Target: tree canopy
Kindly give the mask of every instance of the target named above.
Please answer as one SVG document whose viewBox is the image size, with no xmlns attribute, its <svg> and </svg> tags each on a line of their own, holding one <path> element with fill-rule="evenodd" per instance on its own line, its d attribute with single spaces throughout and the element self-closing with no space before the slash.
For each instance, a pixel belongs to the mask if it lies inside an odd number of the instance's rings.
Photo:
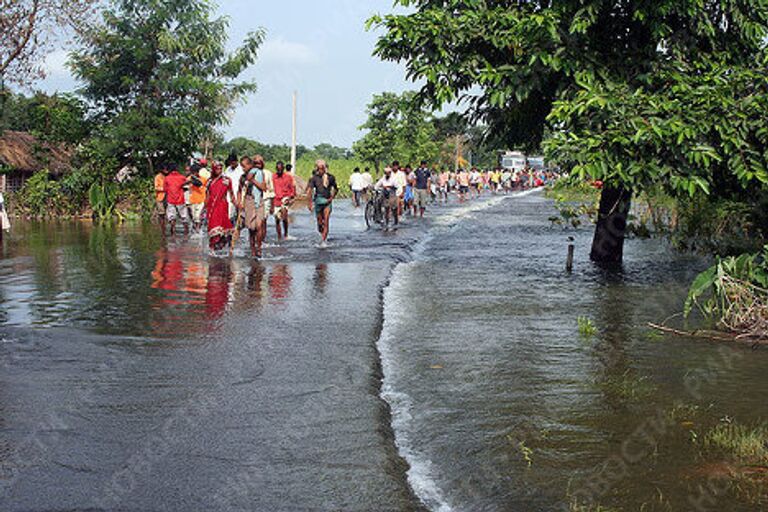
<svg viewBox="0 0 768 512">
<path fill-rule="evenodd" d="M 401 95 L 388 92 L 374 96 L 367 109 L 368 119 L 359 129 L 367 131 L 363 137 L 354 144 L 353 148 L 356 155 L 363 160 L 372 163 L 378 171 L 381 163 L 398 158 L 402 163 L 409 162 L 415 163 L 422 159 L 436 159 L 440 152 L 440 143 L 437 138 L 437 128 L 430 112 L 415 101 L 415 92 L 406 92 Z"/>
<path fill-rule="evenodd" d="M 764 116 L 766 101 L 766 38 L 768 34 L 768 1 L 746 2 L 727 0 L 678 1 L 592 0 L 519 1 L 505 0 L 398 0 L 397 4 L 415 9 L 410 13 L 371 17 L 369 25 L 385 29 L 374 52 L 384 59 L 405 63 L 409 78 L 425 82 L 418 97 L 436 108 L 450 101 L 466 103 L 469 116 L 486 121 L 491 132 L 510 146 L 539 147 L 544 140 L 548 155 L 577 176 L 605 181 L 592 256 L 593 260 L 614 263 L 620 261 L 632 192 L 660 186 L 673 193 L 689 195 L 764 185 L 768 180 Z"/>
<path fill-rule="evenodd" d="M 554 102 L 563 100 L 580 88 L 578 77 L 585 74 L 600 75 L 634 89 L 645 85 L 648 75 L 658 72 L 660 64 L 686 63 L 706 55 L 723 55 L 728 63 L 749 63 L 764 41 L 768 19 L 768 2 L 735 2 L 728 0 L 704 0 L 697 2 L 666 0 L 647 2 L 604 0 L 513 1 L 509 0 L 397 0 L 397 4 L 416 9 L 411 13 L 371 17 L 368 25 L 383 28 L 386 32 L 378 41 L 375 52 L 381 58 L 405 63 L 409 79 L 426 81 L 419 98 L 437 108 L 451 101 L 465 102 L 471 116 L 487 123 L 491 132 L 510 146 L 538 147 L 548 128 L 563 128 L 562 119 L 548 119 Z"/>
<path fill-rule="evenodd" d="M 228 19 L 214 16 L 214 4 L 207 0 L 113 0 L 111 9 L 104 10 L 104 23 L 84 32 L 80 38 L 83 47 L 72 54 L 71 66 L 76 76 L 85 83 L 80 93 L 91 103 L 98 128 L 98 138 L 105 151 L 150 173 L 160 159 L 180 160 L 192 153 L 202 139 L 211 136 L 215 128 L 226 121 L 231 110 L 244 94 L 255 89 L 255 83 L 237 81 L 240 74 L 255 61 L 258 49 L 264 38 L 263 29 L 249 33 L 242 46 L 232 53 L 226 51 Z"/>
<path fill-rule="evenodd" d="M 45 76 L 43 58 L 50 48 L 53 37 L 60 39 L 67 29 L 78 29 L 93 18 L 96 0 L 0 0 L 0 83 L 13 84 L 26 86 L 36 79 Z"/>
</svg>

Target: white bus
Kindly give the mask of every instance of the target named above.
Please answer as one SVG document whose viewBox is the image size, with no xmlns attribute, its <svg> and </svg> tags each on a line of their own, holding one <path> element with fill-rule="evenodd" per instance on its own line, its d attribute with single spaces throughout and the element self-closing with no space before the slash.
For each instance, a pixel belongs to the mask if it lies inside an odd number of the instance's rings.
<svg viewBox="0 0 768 512">
<path fill-rule="evenodd" d="M 500 165 L 502 168 L 514 171 L 520 171 L 524 169 L 526 165 L 526 156 L 522 152 L 514 151 L 503 151 L 500 156 Z"/>
</svg>

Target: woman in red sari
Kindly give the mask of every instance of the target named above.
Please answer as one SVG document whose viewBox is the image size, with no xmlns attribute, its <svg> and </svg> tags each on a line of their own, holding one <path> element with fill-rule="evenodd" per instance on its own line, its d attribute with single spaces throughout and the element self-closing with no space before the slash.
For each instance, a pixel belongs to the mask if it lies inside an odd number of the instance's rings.
<svg viewBox="0 0 768 512">
<path fill-rule="evenodd" d="M 214 251 L 218 251 L 223 249 L 228 246 L 233 232 L 233 228 L 229 216 L 228 196 L 235 203 L 234 194 L 231 181 L 228 177 L 222 176 L 222 165 L 218 162 L 213 164 L 212 169 L 212 175 L 207 188 L 206 206 L 208 217 L 209 248 Z"/>
</svg>

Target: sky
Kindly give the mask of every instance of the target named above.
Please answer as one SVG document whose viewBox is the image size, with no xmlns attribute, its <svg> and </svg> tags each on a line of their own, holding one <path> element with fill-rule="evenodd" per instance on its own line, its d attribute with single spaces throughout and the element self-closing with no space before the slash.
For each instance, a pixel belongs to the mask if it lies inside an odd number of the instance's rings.
<svg viewBox="0 0 768 512">
<path fill-rule="evenodd" d="M 293 90 L 298 92 L 298 143 L 311 147 L 324 142 L 349 148 L 363 134 L 357 129 L 365 120 L 365 109 L 374 94 L 389 91 L 399 92 L 417 87 L 406 80 L 404 66 L 381 61 L 372 55 L 378 32 L 366 32 L 365 20 L 373 14 L 394 12 L 393 0 L 218 0 L 220 13 L 230 18 L 229 47 L 235 47 L 249 31 L 262 27 L 266 30 L 266 38 L 255 65 L 243 74 L 244 79 L 257 81 L 258 90 L 238 106 L 229 124 L 223 128 L 226 139 L 242 136 L 266 143 L 289 143 L 291 135 L 291 107 Z M 66 67 L 67 51 L 60 49 L 52 52 L 45 61 L 49 76 L 35 87 L 48 92 L 63 92 L 75 90 L 77 85 Z"/>
</svg>

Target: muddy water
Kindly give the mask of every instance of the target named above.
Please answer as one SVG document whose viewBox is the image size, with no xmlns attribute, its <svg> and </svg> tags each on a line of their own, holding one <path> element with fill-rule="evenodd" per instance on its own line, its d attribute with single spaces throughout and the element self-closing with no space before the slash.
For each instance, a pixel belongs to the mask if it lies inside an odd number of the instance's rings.
<svg viewBox="0 0 768 512">
<path fill-rule="evenodd" d="M 585 262 L 591 233 L 549 227 L 552 205 L 538 193 L 435 208 L 426 222 L 409 220 L 396 232 L 365 231 L 362 216 L 339 204 L 332 220 L 333 245 L 320 250 L 308 214 L 296 214 L 292 241 L 267 249 L 264 262 L 250 262 L 241 245 L 232 259 L 208 258 L 201 237 L 161 239 L 152 226 L 97 227 L 86 224 L 18 225 L 0 260 L 0 505 L 7 510 L 565 510 L 571 501 L 596 502 L 621 510 L 695 510 L 708 472 L 697 454 L 696 436 L 722 420 L 750 422 L 768 418 L 768 407 L 760 391 L 768 382 L 766 353 L 683 339 L 658 339 L 645 326 L 679 311 L 686 284 L 706 263 L 696 258 L 674 254 L 661 241 L 629 241 L 623 271 L 600 271 Z M 711 510 L 760 510 L 760 506 L 717 492 L 706 501 Z M 562 271 L 568 235 L 576 237 L 577 265 L 571 276 Z M 577 317 L 589 317 L 598 330 L 591 338 L 578 335 Z"/>
</svg>

